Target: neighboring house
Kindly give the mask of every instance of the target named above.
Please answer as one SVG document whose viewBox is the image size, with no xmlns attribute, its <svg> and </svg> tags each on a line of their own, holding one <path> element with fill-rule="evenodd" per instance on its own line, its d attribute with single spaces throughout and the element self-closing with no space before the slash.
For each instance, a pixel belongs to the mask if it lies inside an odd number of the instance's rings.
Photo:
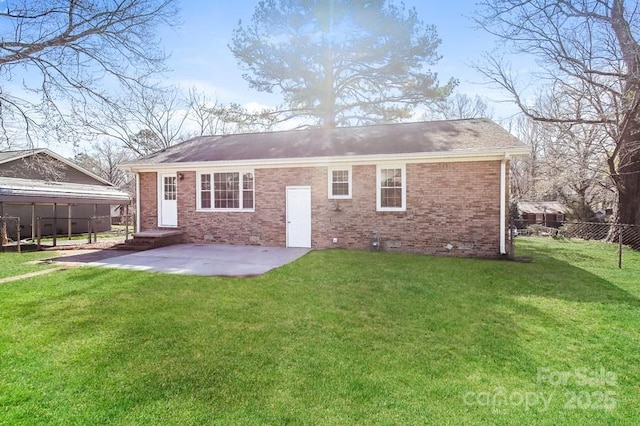
<svg viewBox="0 0 640 426">
<path fill-rule="evenodd" d="M 84 233 L 88 231 L 89 217 L 106 217 L 106 220 L 93 220 L 93 227 L 96 232 L 110 229 L 111 224 L 109 218 L 112 204 L 125 205 L 130 204 L 130 197 L 105 180 L 47 149 L 33 149 L 28 150 L 0 152 L 0 216 L 20 217 L 21 238 L 35 238 L 37 233 L 37 219 L 41 218 L 40 229 L 43 236 L 56 234 L 60 236 L 70 233 Z M 14 219 L 6 219 L 8 236 L 14 240 L 17 235 Z"/>
<path fill-rule="evenodd" d="M 542 201 L 538 202 L 518 202 L 517 206 L 519 215 L 522 219 L 522 223 L 525 225 L 539 224 L 550 227 L 559 227 L 564 223 L 566 215 L 569 211 L 567 207 L 561 203 L 556 201 Z"/>
<path fill-rule="evenodd" d="M 527 147 L 494 122 L 484 119 L 472 119 L 263 133 L 197 137 L 126 165 L 137 177 L 138 229 L 145 231 L 164 229 L 182 230 L 185 241 L 321 248 L 381 249 L 424 253 L 492 257 L 506 253 L 509 158 L 528 153 Z"/>
</svg>

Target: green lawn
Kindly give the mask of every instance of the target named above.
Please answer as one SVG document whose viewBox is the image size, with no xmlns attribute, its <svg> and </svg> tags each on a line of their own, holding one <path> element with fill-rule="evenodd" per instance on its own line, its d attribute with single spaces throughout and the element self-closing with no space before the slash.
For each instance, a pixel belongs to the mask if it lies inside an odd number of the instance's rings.
<svg viewBox="0 0 640 426">
<path fill-rule="evenodd" d="M 56 253 L 46 252 L 28 252 L 22 253 L 10 252 L 0 253 L 0 279 L 2 278 L 11 277 L 54 267 L 57 266 L 53 264 L 41 263 L 34 264 L 33 262 L 44 259 L 54 257 Z"/>
<path fill-rule="evenodd" d="M 532 257 L 533 263 L 460 259 L 365 252 L 315 251 L 294 263 L 257 278 L 200 278 L 87 268 L 56 272 L 42 277 L 0 285 L 0 424 L 298 424 L 640 424 L 640 253 L 625 252 L 625 270 L 616 269 L 616 247 L 603 244 L 519 238 L 518 255 Z"/>
</svg>

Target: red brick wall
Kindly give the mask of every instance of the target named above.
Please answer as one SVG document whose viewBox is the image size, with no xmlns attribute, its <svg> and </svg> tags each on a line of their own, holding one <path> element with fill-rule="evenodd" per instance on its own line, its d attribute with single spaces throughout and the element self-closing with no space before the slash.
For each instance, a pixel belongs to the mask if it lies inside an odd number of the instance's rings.
<svg viewBox="0 0 640 426">
<path fill-rule="evenodd" d="M 188 241 L 286 246 L 285 186 L 307 185 L 312 187 L 312 248 L 346 248 L 369 249 L 372 236 L 379 235 L 384 250 L 448 255 L 493 257 L 499 255 L 499 205 L 500 161 L 421 164 L 407 164 L 407 210 L 403 212 L 376 212 L 376 166 L 352 166 L 353 177 L 352 200 L 329 200 L 327 193 L 327 167 L 303 168 L 255 169 L 255 212 L 196 212 L 195 171 L 182 171 L 184 179 L 178 181 L 178 226 L 186 232 Z M 141 173 L 142 229 L 151 229 L 157 225 L 157 185 L 155 173 Z M 338 243 L 332 243 L 333 238 L 338 238 Z"/>
<path fill-rule="evenodd" d="M 153 229 L 157 228 L 158 221 L 157 200 L 158 199 L 157 192 L 158 186 L 157 177 L 157 173 L 153 172 L 153 173 L 139 173 L 140 199 L 140 225 L 141 231 Z"/>
</svg>

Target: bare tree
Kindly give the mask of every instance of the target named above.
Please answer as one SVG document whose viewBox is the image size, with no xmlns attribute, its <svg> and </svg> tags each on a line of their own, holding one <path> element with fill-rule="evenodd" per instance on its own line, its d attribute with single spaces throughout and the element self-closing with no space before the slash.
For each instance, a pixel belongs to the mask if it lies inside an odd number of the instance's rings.
<svg viewBox="0 0 640 426">
<path fill-rule="evenodd" d="M 182 94 L 176 87 L 162 87 L 145 85 L 133 87 L 124 95 L 119 98 L 117 106 L 103 104 L 94 109 L 86 110 L 84 114 L 77 114 L 83 119 L 82 124 L 96 135 L 109 137 L 118 141 L 139 157 L 171 146 L 185 138 L 184 126 L 190 111 L 189 107 Z"/>
<path fill-rule="evenodd" d="M 425 118 L 436 119 L 448 119 L 490 118 L 493 114 L 485 99 L 478 95 L 473 97 L 463 93 L 456 93 L 448 97 L 435 103 L 430 113 L 425 113 Z"/>
<path fill-rule="evenodd" d="M 613 189 L 611 184 L 608 185 L 606 160 L 609 137 L 599 126 L 536 121 L 522 115 L 517 119 L 515 132 L 532 148 L 530 157 L 513 160 L 511 166 L 514 198 L 526 200 L 560 200 L 572 208 L 574 218 L 578 220 L 588 220 L 592 218 L 594 207 L 610 202 Z M 571 99 L 560 96 L 556 98 L 542 98 L 537 100 L 536 108 L 548 115 L 559 115 L 558 109 L 575 109 Z"/>
<path fill-rule="evenodd" d="M 244 133 L 272 130 L 277 124 L 287 120 L 276 108 L 265 108 L 255 111 L 236 103 L 225 104 L 220 102 L 216 99 L 212 101 L 203 94 L 191 88 L 188 101 L 190 113 L 188 119 L 197 126 L 196 136 L 219 134 Z"/>
<path fill-rule="evenodd" d="M 82 105 L 95 101 L 113 106 L 117 106 L 105 85 L 136 86 L 143 77 L 162 69 L 165 57 L 153 32 L 158 25 L 175 23 L 176 10 L 173 0 L 97 0 L 93 1 L 75 0 L 19 0 L 5 3 L 0 11 L 0 70 L 5 82 L 0 89 L 0 131 L 5 142 L 19 134 L 31 135 L 33 130 L 41 125 L 42 117 L 47 116 L 47 123 L 67 123 L 67 109 L 71 104 Z M 24 96 L 15 95 L 17 91 L 23 92 Z"/>
<path fill-rule="evenodd" d="M 103 105 L 86 110 L 84 114 L 78 114 L 82 119 L 83 127 L 90 130 L 93 137 L 108 137 L 136 156 L 143 156 L 169 147 L 190 137 L 208 134 L 222 134 L 264 131 L 270 130 L 281 121 L 277 110 L 267 108 L 257 111 L 252 111 L 236 103 L 226 104 L 210 100 L 204 94 L 192 89 L 186 93 L 177 87 L 144 86 L 133 88 L 120 98 L 117 107 Z"/>
<path fill-rule="evenodd" d="M 523 200 L 538 200 L 543 198 L 542 192 L 540 186 L 540 178 L 544 152 L 543 151 L 545 136 L 542 128 L 543 124 L 534 121 L 524 116 L 519 116 L 511 124 L 513 133 L 518 135 L 521 140 L 530 147 L 530 155 L 526 157 L 518 157 L 512 158 L 510 162 L 511 184 L 511 190 L 512 198 L 517 201 Z"/>
<path fill-rule="evenodd" d="M 617 220 L 622 223 L 640 224 L 640 45 L 638 41 L 639 20 L 635 4 L 626 10 L 624 0 L 488 0 L 483 3 L 485 14 L 479 22 L 484 28 L 501 38 L 518 54 L 533 54 L 538 60 L 539 70 L 534 77 L 539 83 L 546 83 L 549 92 L 572 100 L 574 108 L 544 111 L 528 103 L 521 85 L 507 63 L 500 58 L 488 56 L 485 64 L 478 67 L 489 79 L 508 91 L 521 110 L 534 120 L 566 125 L 569 130 L 578 125 L 597 127 L 588 134 L 607 135 L 602 142 L 609 173 L 618 193 Z M 586 130 L 577 133 L 583 138 Z M 613 149 L 604 149 L 609 144 Z"/>
<path fill-rule="evenodd" d="M 544 123 L 552 137 L 547 140 L 542 168 L 546 185 L 542 186 L 548 198 L 558 199 L 570 206 L 575 219 L 583 221 L 590 220 L 593 216 L 594 206 L 604 202 L 609 198 L 605 186 L 607 181 L 606 166 L 606 159 L 600 148 L 602 141 L 608 137 L 596 127 L 587 125 L 556 125 L 549 123 Z"/>
<path fill-rule="evenodd" d="M 75 157 L 75 162 L 79 165 L 104 179 L 121 188 L 129 187 L 133 177 L 127 172 L 117 167 L 122 163 L 134 158 L 132 154 L 122 145 L 113 143 L 108 140 L 101 140 L 91 145 L 90 149 L 86 149 Z"/>
</svg>

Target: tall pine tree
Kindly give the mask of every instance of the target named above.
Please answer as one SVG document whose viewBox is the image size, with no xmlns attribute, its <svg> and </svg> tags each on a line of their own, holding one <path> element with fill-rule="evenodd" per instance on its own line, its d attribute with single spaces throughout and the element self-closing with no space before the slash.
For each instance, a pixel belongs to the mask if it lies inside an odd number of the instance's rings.
<svg viewBox="0 0 640 426">
<path fill-rule="evenodd" d="M 399 121 L 410 117 L 414 109 L 442 99 L 448 95 L 456 84 L 455 79 L 440 87 L 436 74 L 430 69 L 440 58 L 436 52 L 440 41 L 434 27 L 426 25 L 418 18 L 415 8 L 408 9 L 385 0 L 263 0 L 258 3 L 249 26 L 240 22 L 234 33 L 230 49 L 246 71 L 244 77 L 252 88 L 265 92 L 280 92 L 286 104 L 284 113 L 289 117 L 307 118 L 314 125 L 329 127 Z"/>
</svg>

